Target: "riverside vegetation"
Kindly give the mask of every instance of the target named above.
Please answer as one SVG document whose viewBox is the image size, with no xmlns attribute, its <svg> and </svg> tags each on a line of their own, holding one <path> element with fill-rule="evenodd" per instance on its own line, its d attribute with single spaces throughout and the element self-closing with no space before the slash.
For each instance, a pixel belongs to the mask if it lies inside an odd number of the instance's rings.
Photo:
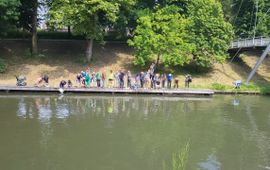
<svg viewBox="0 0 270 170">
<path fill-rule="evenodd" d="M 0 0 L 0 8 L 1 12 L 0 23 L 0 37 L 6 38 L 10 37 L 17 38 L 22 33 L 27 37 L 31 38 L 31 42 L 23 51 L 29 51 L 29 55 L 34 57 L 28 60 L 35 64 L 35 58 L 46 58 L 43 47 L 37 40 L 42 37 L 38 32 L 38 27 L 42 25 L 46 24 L 46 29 L 54 33 L 53 37 L 57 37 L 57 31 L 67 31 L 68 37 L 74 37 L 85 40 L 84 48 L 80 48 L 80 56 L 85 50 L 84 59 L 74 56 L 75 60 L 86 61 L 93 67 L 98 62 L 102 62 L 102 58 L 97 58 L 96 45 L 103 44 L 106 38 L 111 36 L 110 40 L 123 40 L 127 41 L 128 45 L 133 48 L 132 54 L 132 60 L 128 59 L 126 63 L 130 69 L 136 68 L 142 69 L 152 62 L 156 62 L 161 71 L 165 70 L 175 71 L 175 75 L 182 75 L 181 71 L 195 74 L 195 78 L 202 76 L 207 77 L 215 70 L 217 65 L 224 67 L 224 65 L 236 67 L 227 62 L 229 56 L 227 52 L 229 47 L 230 41 L 236 38 L 256 36 L 265 36 L 269 35 L 270 18 L 267 14 L 270 3 L 268 0 L 248 0 L 244 5 L 242 1 L 222 0 L 196 0 L 192 1 L 180 0 L 145 0 L 111 1 L 102 0 L 98 1 L 91 1 L 85 0 L 79 1 L 73 0 L 69 1 L 57 0 L 52 1 L 48 0 L 36 0 L 32 1 L 22 0 Z M 236 72 L 237 76 L 231 76 L 230 80 L 226 81 L 226 77 L 230 75 L 228 68 L 222 71 L 227 75 L 222 82 L 219 76 L 215 78 L 207 83 L 194 83 L 193 87 L 205 87 L 222 90 L 231 89 L 229 85 L 235 80 L 240 78 L 244 81 L 244 75 Z M 263 92 L 268 92 L 268 78 L 263 81 L 260 77 L 258 82 L 256 79 L 251 86 L 243 86 L 241 90 L 253 90 Z M 0 54 L 6 60 L 1 60 L 1 72 L 12 69 L 7 67 L 13 62 L 5 52 Z M 12 52 L 3 45 L 2 50 Z M 13 69 L 17 69 L 15 60 Z M 38 8 L 44 10 L 42 14 Z M 49 56 L 53 62 L 57 61 Z M 56 69 L 55 72 L 63 72 Z M 45 37 L 49 37 L 48 33 Z M 245 72 L 249 72 L 244 68 Z M 4 78 L 4 82 L 8 78 Z M 112 65 L 107 62 L 107 65 Z"/>
</svg>

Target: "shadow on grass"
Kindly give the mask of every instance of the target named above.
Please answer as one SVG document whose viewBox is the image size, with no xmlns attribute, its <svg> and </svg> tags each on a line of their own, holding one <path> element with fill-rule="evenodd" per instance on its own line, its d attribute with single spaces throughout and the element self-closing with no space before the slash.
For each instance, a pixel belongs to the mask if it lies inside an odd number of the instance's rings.
<svg viewBox="0 0 270 170">
<path fill-rule="evenodd" d="M 243 60 L 241 57 L 238 56 L 234 58 L 233 63 L 231 68 L 236 72 L 240 74 L 242 76 L 240 77 L 245 77 L 247 79 L 249 74 L 250 74 L 252 70 L 255 65 L 251 67 L 245 62 Z M 266 79 L 261 75 L 256 72 L 252 80 L 260 84 L 269 84 L 269 81 Z M 257 56 L 257 58 L 256 63 L 261 53 L 260 51 L 255 51 L 253 52 L 243 53 L 244 57 L 249 57 L 248 55 L 256 56 Z M 268 72 L 270 71 L 269 69 Z M 249 54 L 247 55 L 245 54 Z"/>
</svg>

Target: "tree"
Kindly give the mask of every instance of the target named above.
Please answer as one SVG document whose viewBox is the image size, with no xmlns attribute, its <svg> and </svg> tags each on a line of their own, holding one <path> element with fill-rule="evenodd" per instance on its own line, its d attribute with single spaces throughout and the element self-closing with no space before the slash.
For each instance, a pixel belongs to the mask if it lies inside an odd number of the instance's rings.
<svg viewBox="0 0 270 170">
<path fill-rule="evenodd" d="M 231 23 L 233 24 L 235 32 L 235 36 L 241 38 L 246 38 L 256 36 L 266 36 L 270 34 L 270 1 L 268 0 L 245 0 L 247 1 L 239 0 L 234 0 L 231 6 L 232 13 L 236 14 L 232 17 Z"/>
<path fill-rule="evenodd" d="M 179 14 L 179 7 L 172 5 L 163 8 L 155 7 L 154 11 L 147 9 L 140 12 L 139 17 L 137 21 L 138 25 L 135 30 L 135 35 L 132 39 L 128 41 L 129 45 L 134 47 L 136 50 L 136 58 L 134 64 L 142 66 L 155 57 L 157 66 L 161 60 L 168 65 L 182 65 L 189 62 L 192 58 L 190 54 L 191 54 L 193 48 L 192 44 L 185 41 L 188 37 L 186 26 L 190 24 L 190 21 Z"/>
<path fill-rule="evenodd" d="M 87 61 L 90 61 L 92 56 L 93 43 L 95 39 L 96 40 L 100 41 L 104 38 L 105 30 L 111 23 L 116 21 L 118 12 L 119 12 L 120 1 L 112 0 L 113 1 L 99 0 L 72 0 L 66 1 L 58 0 L 54 0 L 50 9 L 50 22 L 60 26 L 70 25 L 72 29 L 75 34 L 84 35 L 87 41 L 87 46 L 86 53 Z"/>
<path fill-rule="evenodd" d="M 20 16 L 19 14 L 18 27 L 20 28 L 31 33 L 31 51 L 32 55 L 36 55 L 38 53 L 37 36 L 38 18 L 38 9 L 40 5 L 41 0 L 40 1 L 40 2 L 37 0 L 28 1 L 30 0 L 20 0 L 21 4 L 21 5 L 19 8 Z"/>
<path fill-rule="evenodd" d="M 20 2 L 17 0 L 0 0 L 0 36 L 6 34 L 7 30 L 11 27 L 14 27 L 16 24 L 17 19 L 19 14 L 17 8 L 20 6 Z"/>
<path fill-rule="evenodd" d="M 33 0 L 33 10 L 32 25 L 32 31 L 31 29 L 32 33 L 31 31 L 32 35 L 32 47 L 31 49 L 32 55 L 36 55 L 38 53 L 37 38 L 37 28 L 38 24 L 37 20 L 38 16 L 38 0 Z"/>
<path fill-rule="evenodd" d="M 230 23 L 225 21 L 224 16 L 220 2 L 213 0 L 192 0 L 188 8 L 188 15 L 191 21 L 192 21 L 188 28 L 190 36 L 189 42 L 194 44 L 195 48 L 193 52 L 193 57 L 196 64 L 205 67 L 210 67 L 213 63 L 217 62 L 221 62 L 225 61 L 230 43 L 233 37 L 233 29 Z"/>
<path fill-rule="evenodd" d="M 144 10 L 138 14 L 140 18 L 136 21 L 138 25 L 135 31 L 135 37 L 128 43 L 136 49 L 136 55 L 135 64 L 139 65 L 143 65 L 148 61 L 152 60 L 153 57 L 156 57 L 156 62 L 159 63 L 160 59 L 167 65 L 172 65 L 172 66 L 188 64 L 194 62 L 198 65 L 205 67 L 210 67 L 215 62 L 222 62 L 226 59 L 228 47 L 233 36 L 233 29 L 230 23 L 225 21 L 221 4 L 215 0 L 195 0 L 191 1 L 181 0 L 168 0 L 161 3 L 158 0 L 156 6 L 153 10 L 150 9 Z"/>
</svg>

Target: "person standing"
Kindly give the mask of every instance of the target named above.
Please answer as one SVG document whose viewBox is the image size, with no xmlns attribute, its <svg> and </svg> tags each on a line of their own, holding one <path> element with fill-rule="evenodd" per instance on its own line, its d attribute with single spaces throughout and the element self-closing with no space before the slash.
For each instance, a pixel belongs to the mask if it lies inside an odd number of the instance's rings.
<svg viewBox="0 0 270 170">
<path fill-rule="evenodd" d="M 91 82 L 91 78 L 88 73 L 87 75 L 86 73 L 85 78 L 85 87 L 90 88 Z"/>
<path fill-rule="evenodd" d="M 122 90 L 124 87 L 124 77 L 125 75 L 123 71 L 121 71 L 123 70 L 119 71 L 119 86 Z"/>
<path fill-rule="evenodd" d="M 97 72 L 96 75 L 97 87 L 100 88 L 101 76 L 100 72 Z"/>
<path fill-rule="evenodd" d="M 114 87 L 118 88 L 120 84 L 119 81 L 119 71 L 117 71 L 114 75 Z"/>
<path fill-rule="evenodd" d="M 101 77 L 102 83 L 102 88 L 106 87 L 105 86 L 106 76 L 107 78 L 106 73 L 106 71 L 105 66 L 102 71 Z"/>
<path fill-rule="evenodd" d="M 186 75 L 185 82 L 185 88 L 189 88 L 189 84 L 192 82 L 192 78 L 191 75 L 187 74 L 189 75 Z"/>
<path fill-rule="evenodd" d="M 139 87 L 140 87 L 140 74 L 137 74 L 135 78 L 136 86 Z"/>
<path fill-rule="evenodd" d="M 144 88 L 144 84 L 145 76 L 144 72 L 141 72 L 140 75 L 140 80 L 141 88 Z"/>
<path fill-rule="evenodd" d="M 110 72 L 108 78 L 109 84 L 109 88 L 112 88 L 113 86 L 114 81 L 114 77 L 113 70 L 110 70 Z"/>
<path fill-rule="evenodd" d="M 93 72 L 91 77 L 91 81 L 93 84 L 94 87 L 94 82 L 96 82 L 96 74 L 97 73 Z M 90 77 L 90 74 L 89 75 Z"/>
<path fill-rule="evenodd" d="M 154 74 L 152 77 L 151 83 L 152 87 L 152 88 L 156 89 L 156 85 L 157 79 L 158 79 L 157 74 Z"/>
<path fill-rule="evenodd" d="M 169 88 L 171 88 L 171 83 L 173 79 L 173 76 L 170 72 L 167 76 L 167 88 L 171 89 Z"/>
<path fill-rule="evenodd" d="M 82 81 L 82 76 L 79 72 L 76 77 L 76 82 L 78 83 L 79 87 L 81 87 Z"/>
<path fill-rule="evenodd" d="M 152 63 L 149 70 L 150 72 L 149 71 L 150 77 L 151 80 L 152 78 L 155 74 L 155 63 Z M 151 86 L 152 86 L 152 85 L 151 84 Z"/>
<path fill-rule="evenodd" d="M 179 80 L 176 78 L 174 81 L 174 88 L 179 88 Z"/>
<path fill-rule="evenodd" d="M 161 80 L 162 88 L 165 88 L 166 78 L 165 74 L 162 74 L 161 76 Z"/>
<path fill-rule="evenodd" d="M 131 74 L 129 70 L 127 73 L 127 87 L 131 88 Z"/>
</svg>

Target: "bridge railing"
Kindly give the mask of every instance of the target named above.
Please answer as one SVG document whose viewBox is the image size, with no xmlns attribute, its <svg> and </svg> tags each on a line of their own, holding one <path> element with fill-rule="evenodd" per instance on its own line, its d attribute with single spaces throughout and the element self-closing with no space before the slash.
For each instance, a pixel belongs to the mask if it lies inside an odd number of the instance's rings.
<svg viewBox="0 0 270 170">
<path fill-rule="evenodd" d="M 253 38 L 239 39 L 232 42 L 230 48 L 232 49 L 236 48 L 240 48 L 257 47 L 263 47 L 267 46 L 270 42 L 270 37 L 255 37 L 257 38 Z"/>
</svg>

